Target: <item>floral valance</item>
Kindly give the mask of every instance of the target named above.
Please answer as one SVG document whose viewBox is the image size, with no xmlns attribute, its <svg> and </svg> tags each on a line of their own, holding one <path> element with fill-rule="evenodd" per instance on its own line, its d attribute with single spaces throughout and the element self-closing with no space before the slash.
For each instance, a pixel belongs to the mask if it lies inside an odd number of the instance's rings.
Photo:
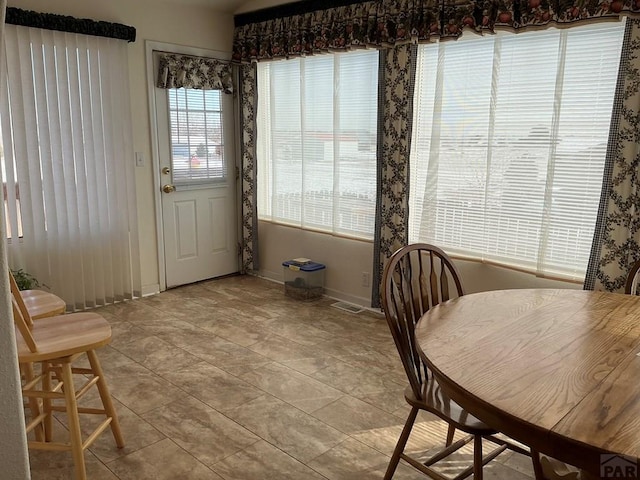
<svg viewBox="0 0 640 480">
<path fill-rule="evenodd" d="M 231 62 L 210 58 L 178 54 L 164 53 L 160 55 L 157 88 L 186 88 L 208 90 L 218 89 L 228 93 L 233 93 L 232 74 Z"/>
<path fill-rule="evenodd" d="M 253 15 L 250 21 L 244 21 L 243 16 L 236 16 L 233 51 L 233 61 L 241 62 L 343 50 L 366 46 L 383 47 L 410 42 L 426 42 L 433 38 L 458 38 L 465 29 L 480 32 L 490 32 L 502 28 L 517 30 L 529 27 L 564 26 L 589 20 L 616 19 L 622 14 L 640 12 L 640 0 L 378 0 L 337 6 L 300 13 L 300 7 L 290 16 L 282 16 L 283 9 L 278 10 L 279 17 L 273 19 L 265 9 L 265 21 L 255 21 L 259 16 Z"/>
</svg>

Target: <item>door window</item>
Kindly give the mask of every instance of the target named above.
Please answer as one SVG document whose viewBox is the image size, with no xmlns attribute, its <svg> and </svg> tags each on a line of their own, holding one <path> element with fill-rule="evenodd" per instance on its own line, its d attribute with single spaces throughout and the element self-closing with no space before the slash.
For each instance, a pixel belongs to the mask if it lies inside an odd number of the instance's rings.
<svg viewBox="0 0 640 480">
<path fill-rule="evenodd" d="M 167 89 L 170 131 L 171 155 L 171 167 L 173 183 L 179 185 L 210 183 L 225 181 L 227 173 L 226 160 L 224 154 L 222 112 L 222 92 L 218 90 L 200 90 L 180 88 L 181 89 Z"/>
</svg>

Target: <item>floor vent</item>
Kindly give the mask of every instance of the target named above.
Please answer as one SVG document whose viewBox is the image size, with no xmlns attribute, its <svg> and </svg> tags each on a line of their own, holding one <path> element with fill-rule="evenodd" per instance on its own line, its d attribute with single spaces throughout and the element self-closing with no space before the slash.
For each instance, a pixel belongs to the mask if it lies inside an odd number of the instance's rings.
<svg viewBox="0 0 640 480">
<path fill-rule="evenodd" d="M 339 302 L 334 303 L 330 306 L 349 312 L 350 313 L 359 313 L 365 310 L 361 307 L 360 306 L 341 301 Z"/>
</svg>

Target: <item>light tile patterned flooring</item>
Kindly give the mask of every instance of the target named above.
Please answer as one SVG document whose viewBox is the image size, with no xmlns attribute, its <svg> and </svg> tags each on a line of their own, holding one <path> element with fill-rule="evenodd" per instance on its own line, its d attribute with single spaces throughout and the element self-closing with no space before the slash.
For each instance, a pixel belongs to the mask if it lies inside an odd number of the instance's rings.
<svg viewBox="0 0 640 480">
<path fill-rule="evenodd" d="M 112 324 L 113 342 L 98 351 L 113 395 L 126 442 L 124 449 L 118 450 L 108 429 L 85 454 L 89 479 L 102 480 L 187 479 L 232 480 L 336 480 L 381 479 L 409 409 L 402 395 L 407 381 L 383 316 L 372 312 L 353 314 L 331 307 L 332 299 L 303 302 L 284 297 L 283 286 L 251 276 L 235 276 L 173 289 L 151 297 L 98 309 Z M 30 456 L 33 480 L 72 479 L 73 469 L 70 453 L 31 451 Z M 529 458 L 507 451 L 484 468 L 486 480 L 530 480 L 533 475 Z M 411 452 L 423 452 L 442 444 L 447 425 L 425 414 L 415 427 L 409 445 Z M 471 463 L 471 451 L 467 449 L 442 468 L 448 474 Z M 406 480 L 427 478 L 401 463 L 394 479 Z M 57 417 L 56 435 L 66 435 L 64 414 Z"/>
</svg>

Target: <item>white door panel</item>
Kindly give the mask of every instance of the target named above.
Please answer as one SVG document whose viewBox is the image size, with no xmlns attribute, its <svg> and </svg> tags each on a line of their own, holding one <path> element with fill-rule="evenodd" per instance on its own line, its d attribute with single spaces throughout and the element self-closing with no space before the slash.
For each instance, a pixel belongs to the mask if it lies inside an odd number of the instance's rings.
<svg viewBox="0 0 640 480">
<path fill-rule="evenodd" d="M 225 211 L 229 209 L 228 202 L 228 196 L 225 191 L 223 195 L 216 197 L 209 198 L 208 222 L 211 227 L 209 234 L 212 240 L 212 253 L 218 253 L 227 252 L 238 247 L 234 244 L 230 244 L 230 232 L 229 226 L 223 217 L 218 214 L 219 211 Z"/>
<path fill-rule="evenodd" d="M 176 224 L 170 228 L 175 231 L 175 235 L 176 245 L 174 246 L 169 242 L 164 246 L 168 247 L 168 252 L 175 252 L 176 260 L 197 259 L 198 254 L 197 245 L 196 202 L 192 199 L 184 201 L 173 201 L 173 218 L 167 220 L 173 220 Z"/>
</svg>

